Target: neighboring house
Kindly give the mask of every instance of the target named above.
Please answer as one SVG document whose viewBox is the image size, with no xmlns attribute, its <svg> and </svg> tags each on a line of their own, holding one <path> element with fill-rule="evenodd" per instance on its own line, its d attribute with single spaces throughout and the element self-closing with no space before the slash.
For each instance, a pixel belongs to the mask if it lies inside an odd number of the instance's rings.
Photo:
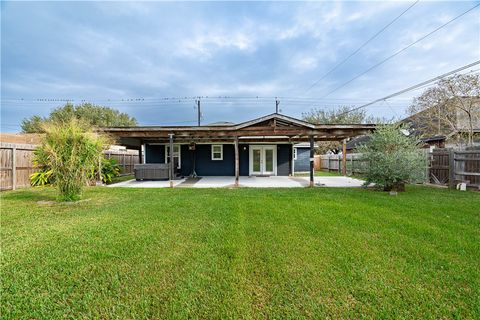
<svg viewBox="0 0 480 320">
<path fill-rule="evenodd" d="M 420 142 L 419 147 L 424 149 L 431 148 L 445 148 L 445 143 L 446 137 L 441 135 L 437 136 L 433 136 L 419 139 Z M 353 138 L 347 142 L 346 147 L 347 154 L 356 153 L 359 146 L 366 143 L 370 140 L 369 136 L 363 135 Z M 342 146 L 339 146 L 339 150 L 342 150 Z"/>
<path fill-rule="evenodd" d="M 467 113 L 456 107 L 454 108 L 444 109 L 433 107 L 414 114 L 399 122 L 407 126 L 410 133 L 418 137 L 425 142 L 427 147 L 433 146 L 440 147 L 461 145 L 465 143 L 466 136 L 470 129 L 470 123 L 472 127 L 474 142 L 479 142 L 480 138 L 480 98 L 465 97 L 461 100 L 469 103 L 472 116 L 472 121 L 468 121 L 468 117 Z M 437 116 L 434 112 L 442 112 L 442 116 Z"/>
<path fill-rule="evenodd" d="M 305 142 L 301 143 L 300 143 L 293 145 L 293 156 L 294 168 L 294 172 L 308 172 L 310 169 L 310 144 Z M 313 146 L 316 148 L 319 146 L 315 145 Z"/>
<path fill-rule="evenodd" d="M 239 124 L 225 123 L 219 123 L 203 126 L 162 126 L 103 128 L 103 131 L 117 138 L 119 144 L 143 151 L 142 161 L 147 164 L 169 163 L 171 149 L 173 149 L 173 161 L 177 175 L 184 176 L 195 174 L 199 176 L 237 176 L 266 176 L 275 175 L 288 176 L 294 172 L 294 149 L 303 158 L 305 150 L 309 151 L 315 139 L 326 139 L 339 140 L 370 132 L 376 127 L 370 124 L 346 125 L 318 125 L 306 122 L 302 120 L 279 114 L 272 114 Z M 308 148 L 293 148 L 296 144 L 308 141 Z"/>
<path fill-rule="evenodd" d="M 358 136 L 351 139 L 346 143 L 346 153 L 348 154 L 355 153 L 357 152 L 357 148 L 362 144 L 363 144 L 367 143 L 370 139 L 370 137 L 366 135 L 361 135 L 363 136 Z M 339 146 L 339 150 L 342 150 L 342 146 Z"/>
</svg>

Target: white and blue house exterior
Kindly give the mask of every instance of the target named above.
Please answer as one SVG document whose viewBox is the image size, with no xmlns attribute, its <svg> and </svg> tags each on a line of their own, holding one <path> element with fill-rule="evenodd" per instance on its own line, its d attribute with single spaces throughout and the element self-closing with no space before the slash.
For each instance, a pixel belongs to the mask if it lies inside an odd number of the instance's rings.
<svg viewBox="0 0 480 320">
<path fill-rule="evenodd" d="M 135 149 L 140 151 L 141 164 L 151 164 L 174 163 L 169 165 L 176 176 L 235 176 L 237 181 L 239 176 L 286 176 L 291 175 L 296 171 L 310 171 L 313 183 L 313 149 L 315 140 L 339 140 L 360 134 L 365 134 L 373 130 L 374 125 L 321 125 L 315 124 L 277 113 L 276 113 L 238 124 L 226 123 L 201 126 L 154 126 L 103 128 L 102 130 L 115 138 L 119 144 Z M 173 148 L 173 155 L 169 152 Z"/>
</svg>

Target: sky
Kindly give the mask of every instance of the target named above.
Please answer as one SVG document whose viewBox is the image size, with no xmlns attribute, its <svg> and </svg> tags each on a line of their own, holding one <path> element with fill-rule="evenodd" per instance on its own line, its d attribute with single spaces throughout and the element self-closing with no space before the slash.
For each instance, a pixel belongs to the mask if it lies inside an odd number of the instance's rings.
<svg viewBox="0 0 480 320">
<path fill-rule="evenodd" d="M 331 91 L 479 3 L 475 1 L 436 2 L 424 0 L 412 5 L 414 1 L 350 2 L 21 2 L 1 1 L 1 132 L 18 132 L 23 118 L 35 115 L 45 116 L 54 108 L 63 105 L 67 99 L 76 104 L 85 101 L 116 108 L 135 117 L 141 125 L 194 125 L 196 121 L 195 97 L 200 96 L 203 124 L 219 121 L 241 122 L 275 112 L 275 97 L 279 97 L 281 113 L 297 117 L 313 108 L 332 109 L 345 105 L 351 107 L 361 105 L 480 59 L 480 6 L 415 45 L 335 91 Z M 368 114 L 390 118 L 402 118 L 413 97 L 423 91 L 417 90 L 367 107 Z M 333 72 L 327 73 L 398 16 L 407 9 L 404 14 Z M 476 72 L 480 66 L 475 67 L 463 72 Z"/>
</svg>

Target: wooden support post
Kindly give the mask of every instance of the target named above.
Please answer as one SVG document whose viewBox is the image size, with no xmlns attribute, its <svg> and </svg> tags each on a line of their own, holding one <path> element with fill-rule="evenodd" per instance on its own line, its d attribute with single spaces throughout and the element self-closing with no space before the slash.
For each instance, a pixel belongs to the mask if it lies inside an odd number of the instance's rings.
<svg viewBox="0 0 480 320">
<path fill-rule="evenodd" d="M 169 148 L 170 156 L 169 154 L 170 168 L 169 173 L 170 187 L 173 188 L 174 170 L 174 157 L 173 140 L 174 134 L 169 134 Z"/>
<path fill-rule="evenodd" d="M 13 147 L 12 150 L 12 186 L 12 190 L 16 190 L 16 183 L 17 179 L 16 174 L 16 147 Z"/>
<path fill-rule="evenodd" d="M 142 148 L 143 144 L 142 144 L 139 149 L 138 151 L 139 161 L 138 163 L 141 164 L 143 163 L 143 157 Z"/>
<path fill-rule="evenodd" d="M 454 189 L 455 189 L 455 162 L 454 157 L 455 153 L 453 149 L 450 149 L 449 152 L 449 188 Z"/>
<path fill-rule="evenodd" d="M 314 137 L 312 136 L 309 137 L 310 143 L 310 187 L 313 187 L 314 185 Z"/>
<path fill-rule="evenodd" d="M 239 185 L 239 142 L 238 137 L 235 137 L 235 146 L 234 144 L 235 150 L 235 187 L 238 187 Z"/>
<path fill-rule="evenodd" d="M 342 147 L 342 175 L 346 176 L 346 162 L 347 158 L 346 149 L 346 142 L 347 141 L 343 140 Z"/>
</svg>

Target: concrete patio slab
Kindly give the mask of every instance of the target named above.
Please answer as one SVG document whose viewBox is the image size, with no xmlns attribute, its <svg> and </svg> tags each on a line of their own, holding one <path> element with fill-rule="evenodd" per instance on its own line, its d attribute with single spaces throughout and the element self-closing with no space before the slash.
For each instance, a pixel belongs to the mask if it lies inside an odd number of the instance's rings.
<svg viewBox="0 0 480 320">
<path fill-rule="evenodd" d="M 109 185 L 107 186 L 109 187 L 122 187 L 143 188 L 166 188 L 170 187 L 170 183 L 167 179 L 167 181 L 137 181 L 134 179 L 126 181 Z M 174 187 L 185 181 L 185 179 L 181 179 L 179 180 L 175 180 L 173 181 L 174 185 Z"/>
<path fill-rule="evenodd" d="M 288 188 L 309 187 L 309 177 L 293 177 L 281 176 L 259 177 L 254 176 L 250 177 L 240 177 L 239 184 L 240 187 L 256 188 Z M 186 179 L 174 180 L 174 187 L 193 188 L 223 188 L 234 187 L 235 179 L 233 176 L 208 176 L 191 179 Z M 314 177 L 316 187 L 361 187 L 365 181 L 348 177 L 339 176 L 337 177 Z M 166 188 L 170 187 L 169 181 L 142 181 L 131 180 L 110 185 L 107 187 L 121 187 L 144 188 Z"/>
<path fill-rule="evenodd" d="M 295 188 L 309 186 L 307 181 L 306 185 L 297 179 L 293 177 L 280 176 L 276 176 L 260 177 L 253 176 L 251 177 L 240 177 L 239 181 L 240 187 L 261 188 Z"/>
<path fill-rule="evenodd" d="M 337 176 L 335 177 L 315 177 L 314 181 L 316 186 L 325 187 L 362 187 L 364 183 L 364 181 L 363 180 L 347 177 L 341 176 Z M 306 177 L 304 177 L 308 180 L 310 178 Z"/>
<path fill-rule="evenodd" d="M 235 177 L 231 176 L 205 176 L 207 177 L 202 177 L 198 182 L 191 186 L 194 188 L 217 188 L 234 187 L 235 181 Z"/>
</svg>

